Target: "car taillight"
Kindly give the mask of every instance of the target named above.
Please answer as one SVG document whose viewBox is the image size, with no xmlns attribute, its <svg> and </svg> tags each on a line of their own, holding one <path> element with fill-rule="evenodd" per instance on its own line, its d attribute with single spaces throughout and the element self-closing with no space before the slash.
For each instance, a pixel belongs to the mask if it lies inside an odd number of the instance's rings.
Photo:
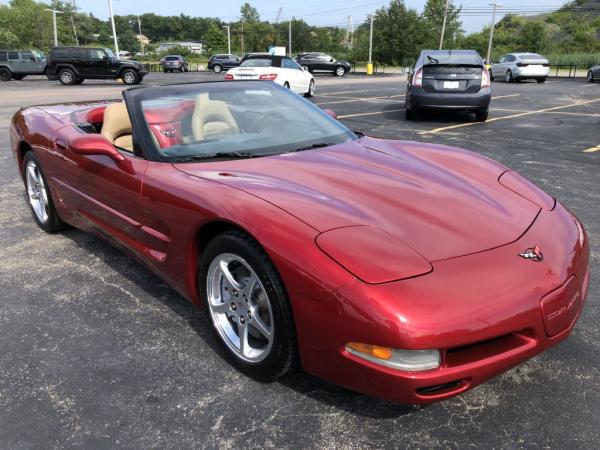
<svg viewBox="0 0 600 450">
<path fill-rule="evenodd" d="M 279 75 L 275 74 L 263 74 L 259 76 L 259 80 L 265 80 L 274 81 L 277 77 Z"/>
<path fill-rule="evenodd" d="M 522 63 L 520 62 L 516 64 L 518 67 L 524 67 L 528 66 L 528 64 Z"/>
<path fill-rule="evenodd" d="M 485 69 L 483 69 L 482 72 L 482 77 L 481 86 L 482 88 L 486 88 L 490 87 L 490 81 L 489 72 Z"/>
<path fill-rule="evenodd" d="M 417 87 L 422 87 L 423 81 L 423 70 L 422 68 L 418 68 L 413 77 L 413 85 Z"/>
<path fill-rule="evenodd" d="M 227 80 L 233 80 L 234 78 L 232 74 L 226 74 L 224 79 Z"/>
</svg>

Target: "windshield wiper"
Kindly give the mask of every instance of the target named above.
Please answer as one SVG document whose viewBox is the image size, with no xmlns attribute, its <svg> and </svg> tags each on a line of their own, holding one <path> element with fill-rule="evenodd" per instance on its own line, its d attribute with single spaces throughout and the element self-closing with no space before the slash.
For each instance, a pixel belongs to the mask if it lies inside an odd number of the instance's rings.
<svg viewBox="0 0 600 450">
<path fill-rule="evenodd" d="M 323 143 L 318 143 L 312 144 L 308 146 L 297 148 L 291 151 L 292 152 L 296 152 L 321 148 L 332 146 L 337 144 L 333 143 L 330 143 L 322 142 Z"/>
<path fill-rule="evenodd" d="M 439 64 L 439 60 L 429 55 L 427 55 L 428 60 L 433 63 L 435 64 Z"/>
<path fill-rule="evenodd" d="M 259 155 L 248 152 L 218 152 L 216 153 L 212 153 L 191 155 L 179 158 L 173 159 L 172 162 L 178 163 L 183 162 L 187 162 L 196 160 L 219 159 L 223 158 L 232 159 L 240 159 L 251 158 Z"/>
</svg>

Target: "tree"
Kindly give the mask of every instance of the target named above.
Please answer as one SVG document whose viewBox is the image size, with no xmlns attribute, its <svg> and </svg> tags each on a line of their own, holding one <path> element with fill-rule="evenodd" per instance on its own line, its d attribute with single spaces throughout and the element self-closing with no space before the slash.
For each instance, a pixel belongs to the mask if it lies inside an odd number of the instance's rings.
<svg viewBox="0 0 600 450">
<path fill-rule="evenodd" d="M 444 37 L 443 48 L 449 49 L 456 48 L 456 43 L 463 34 L 462 25 L 459 16 L 461 9 L 454 6 L 452 0 L 427 0 L 423 14 L 424 36 L 424 47 L 432 49 L 438 49 L 443 24 L 444 16 L 446 13 L 446 23 Z M 446 3 L 447 5 L 447 15 L 446 12 Z"/>
<path fill-rule="evenodd" d="M 222 30 L 215 25 L 212 25 L 208 30 L 205 35 L 204 41 L 206 42 L 207 48 L 209 52 L 214 53 L 225 51 L 227 48 L 227 40 L 225 35 Z"/>
<path fill-rule="evenodd" d="M 257 9 L 252 6 L 248 3 L 246 2 L 241 6 L 240 10 L 242 17 L 243 20 L 247 22 L 258 22 L 260 21 L 260 17 L 258 12 Z"/>
<path fill-rule="evenodd" d="M 0 48 L 15 48 L 19 45 L 19 40 L 17 36 L 10 31 L 5 29 L 0 29 Z"/>
</svg>

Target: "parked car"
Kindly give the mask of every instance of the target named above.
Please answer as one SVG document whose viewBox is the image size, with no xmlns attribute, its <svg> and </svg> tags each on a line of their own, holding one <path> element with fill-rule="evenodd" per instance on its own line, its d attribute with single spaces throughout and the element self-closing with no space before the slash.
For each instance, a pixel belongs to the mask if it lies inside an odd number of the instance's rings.
<svg viewBox="0 0 600 450">
<path fill-rule="evenodd" d="M 549 61 L 544 57 L 538 54 L 532 53 L 510 53 L 503 56 L 498 63 L 493 64 L 491 68 L 491 80 L 503 80 L 509 83 L 529 79 L 534 79 L 539 83 L 544 83 L 549 75 Z"/>
<path fill-rule="evenodd" d="M 46 68 L 46 59 L 44 53 L 34 50 L 0 50 L 0 81 L 8 81 L 12 79 L 19 80 L 23 79 L 26 75 L 41 75 L 45 74 Z"/>
<path fill-rule="evenodd" d="M 462 110 L 475 113 L 477 122 L 487 120 L 491 94 L 489 74 L 480 55 L 474 50 L 423 50 L 420 55 L 414 67 L 409 75 L 406 94 L 406 120 L 414 120 L 418 111 L 431 109 Z"/>
<path fill-rule="evenodd" d="M 600 64 L 590 68 L 587 74 L 587 81 L 590 82 L 600 81 Z"/>
<path fill-rule="evenodd" d="M 208 61 L 208 69 L 212 70 L 216 73 L 220 73 L 224 70 L 239 66 L 241 62 L 241 58 L 239 56 L 232 54 L 217 54 L 210 57 Z"/>
<path fill-rule="evenodd" d="M 246 374 L 264 381 L 277 379 L 296 367 L 351 389 L 399 403 L 430 403 L 461 394 L 567 339 L 584 308 L 590 282 L 590 242 L 583 226 L 566 207 L 515 172 L 474 152 L 427 143 L 408 142 L 359 136 L 315 106 L 271 82 L 194 83 L 123 90 L 124 101 L 101 101 L 23 108 L 16 113 L 11 124 L 11 149 L 34 223 L 47 233 L 59 232 L 65 223 L 103 237 L 130 253 L 207 314 L 204 323 L 231 363 Z M 543 372 L 527 388 L 548 393 Z M 571 351 L 552 353 L 556 364 L 571 364 Z M 245 400 L 245 391 L 234 388 L 227 398 L 234 404 Z M 74 295 L 87 287 L 74 282 L 70 288 Z M 572 375 L 567 371 L 557 371 L 558 379 Z M 22 233 L 34 233 L 24 225 Z M 579 339 L 570 348 L 578 350 Z"/>
<path fill-rule="evenodd" d="M 327 54 L 318 52 L 314 52 L 310 53 L 298 54 L 294 59 L 300 64 L 302 68 L 311 72 L 330 72 L 337 76 L 342 77 L 351 70 L 351 64 L 346 61 L 340 61 Z"/>
<path fill-rule="evenodd" d="M 188 63 L 183 56 L 179 55 L 169 55 L 163 58 L 162 62 L 164 73 L 171 72 L 175 70 L 182 72 L 186 72 L 189 70 Z"/>
<path fill-rule="evenodd" d="M 265 80 L 272 81 L 306 97 L 313 97 L 315 90 L 315 82 L 314 78 L 308 71 L 303 69 L 297 62 L 286 56 L 282 56 L 266 54 L 246 55 L 240 66 L 229 70 L 224 78 L 227 80 Z"/>
<path fill-rule="evenodd" d="M 112 51 L 107 48 L 73 47 L 52 47 L 47 63 L 46 72 L 49 78 L 55 77 L 64 85 L 80 84 L 86 79 L 121 79 L 125 84 L 132 85 L 139 84 L 147 73 L 139 62 L 128 60 L 124 61 L 117 59 Z"/>
</svg>

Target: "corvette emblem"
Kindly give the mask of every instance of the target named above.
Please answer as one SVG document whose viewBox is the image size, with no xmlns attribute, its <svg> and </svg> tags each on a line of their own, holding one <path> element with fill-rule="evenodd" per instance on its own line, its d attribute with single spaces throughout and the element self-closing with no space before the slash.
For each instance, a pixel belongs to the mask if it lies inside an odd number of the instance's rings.
<svg viewBox="0 0 600 450">
<path fill-rule="evenodd" d="M 538 262 L 542 261 L 544 257 L 540 249 L 537 245 L 533 246 L 535 247 L 529 248 L 522 253 L 519 254 L 519 256 L 525 259 L 533 261 Z"/>
</svg>

